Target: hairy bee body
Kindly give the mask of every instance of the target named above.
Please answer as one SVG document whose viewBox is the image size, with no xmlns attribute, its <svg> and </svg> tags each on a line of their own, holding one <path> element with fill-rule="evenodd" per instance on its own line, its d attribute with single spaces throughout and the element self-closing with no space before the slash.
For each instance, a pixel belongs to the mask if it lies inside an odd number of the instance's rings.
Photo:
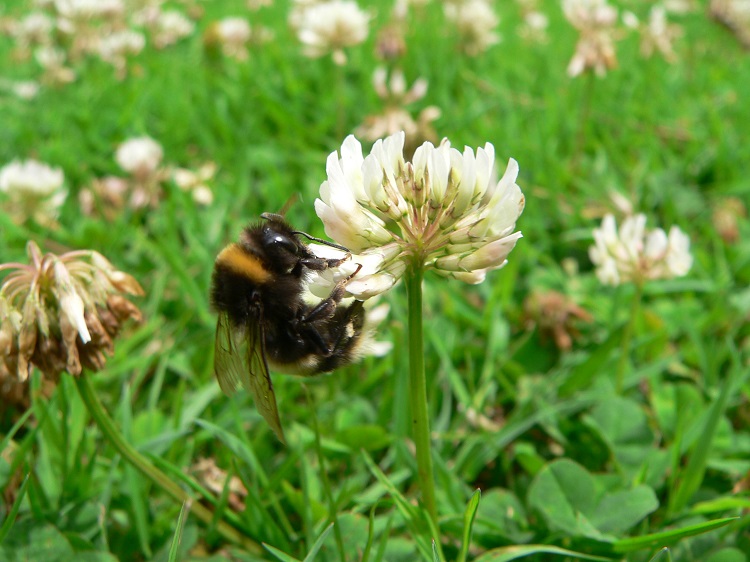
<svg viewBox="0 0 750 562">
<path fill-rule="evenodd" d="M 264 222 L 247 227 L 242 233 L 238 242 L 227 245 L 217 256 L 212 279 L 211 303 L 219 314 L 215 352 L 215 372 L 223 391 L 230 392 L 242 385 L 253 394 L 259 409 L 280 439 L 284 441 L 269 373 L 269 365 L 276 371 L 293 374 L 308 375 L 331 371 L 357 358 L 362 337 L 365 314 L 362 302 L 356 301 L 345 305 L 341 303 L 349 277 L 338 283 L 327 298 L 315 304 L 308 303 L 303 297 L 305 289 L 305 275 L 310 271 L 336 267 L 350 257 L 327 259 L 316 256 L 299 238 L 300 232 L 295 231 L 280 215 L 263 214 Z"/>
</svg>

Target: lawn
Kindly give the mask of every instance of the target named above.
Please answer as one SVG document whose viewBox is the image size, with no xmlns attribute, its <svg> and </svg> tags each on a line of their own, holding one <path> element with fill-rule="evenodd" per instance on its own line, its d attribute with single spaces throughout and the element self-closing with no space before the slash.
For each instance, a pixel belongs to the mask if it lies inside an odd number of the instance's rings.
<svg viewBox="0 0 750 562">
<path fill-rule="evenodd" d="M 98 341 L 88 299 L 82 305 L 94 342 L 83 344 L 87 327 L 70 325 L 59 273 L 40 285 L 55 321 L 46 335 L 40 326 L 30 370 L 18 369 L 21 308 L 0 291 L 0 560 L 123 560 L 528 561 L 750 562 L 750 196 L 750 56 L 740 41 L 750 35 L 746 0 L 665 2 L 668 48 L 648 54 L 645 36 L 654 1 L 612 0 L 618 16 L 588 36 L 614 50 L 600 64 L 571 77 L 579 33 L 557 0 L 391 2 L 363 0 L 360 25 L 332 52 L 297 36 L 312 8 L 287 2 L 173 1 L 144 13 L 142 0 L 93 18 L 70 12 L 79 1 L 38 2 L 11 0 L 0 6 L 0 167 L 32 159 L 45 164 L 49 189 L 22 200 L 0 170 L 0 263 L 27 263 L 43 255 L 94 249 L 111 263 L 112 291 L 129 293 L 111 355 L 86 355 Z M 381 353 L 313 378 L 271 373 L 286 444 L 278 439 L 247 391 L 224 395 L 214 375 L 215 312 L 209 298 L 215 256 L 263 213 L 283 211 L 294 228 L 329 241 L 335 229 L 315 213 L 329 158 L 353 132 L 367 157 L 376 138 L 407 128 L 403 159 L 409 163 L 417 146 L 447 138 L 459 160 L 491 143 L 495 149 L 494 187 L 514 159 L 526 208 L 509 216 L 510 231 L 523 232 L 504 266 L 466 284 L 463 270 L 441 270 L 434 261 L 411 261 L 397 284 L 371 300 L 390 309 L 375 333 Z M 638 272 L 603 270 L 589 251 L 611 214 L 619 227 L 642 212 L 647 230 L 676 228 L 690 240 L 676 260 L 640 260 Z M 85 365 L 49 366 L 55 351 L 40 351 L 46 337 L 59 342 L 69 334 Z M 104 41 L 127 28 L 135 29 L 122 53 Z M 127 154 L 126 140 L 151 138 Z M 31 13 L 47 15 L 23 28 Z M 5 283 L 12 268 L 0 268 L 0 283 Z"/>
</svg>

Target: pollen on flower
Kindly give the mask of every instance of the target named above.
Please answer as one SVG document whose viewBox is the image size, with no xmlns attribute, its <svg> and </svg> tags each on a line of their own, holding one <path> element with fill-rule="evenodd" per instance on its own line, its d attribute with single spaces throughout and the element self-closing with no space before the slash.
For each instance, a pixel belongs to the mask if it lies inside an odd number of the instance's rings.
<svg viewBox="0 0 750 562">
<path fill-rule="evenodd" d="M 113 341 L 127 320 L 141 320 L 140 310 L 122 295 L 142 295 L 143 291 L 133 277 L 114 268 L 105 257 L 94 251 L 73 251 L 59 255 L 48 253 L 43 255 L 35 242 L 28 242 L 27 249 L 30 264 L 14 263 L 0 264 L 0 272 L 8 272 L 0 286 L 0 378 L 11 376 L 21 381 L 26 380 L 32 365 L 40 369 L 47 379 L 56 380 L 63 371 L 73 375 L 80 375 L 84 367 L 94 371 L 100 370 L 113 350 Z"/>
</svg>

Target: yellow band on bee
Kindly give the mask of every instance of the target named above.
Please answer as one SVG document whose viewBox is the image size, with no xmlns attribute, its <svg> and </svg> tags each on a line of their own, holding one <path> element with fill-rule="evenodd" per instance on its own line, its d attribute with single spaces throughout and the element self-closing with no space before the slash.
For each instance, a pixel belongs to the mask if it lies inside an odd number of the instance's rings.
<svg viewBox="0 0 750 562">
<path fill-rule="evenodd" d="M 216 259 L 216 264 L 221 265 L 229 269 L 235 273 L 245 276 L 249 279 L 257 283 L 265 283 L 271 278 L 271 274 L 263 266 L 259 259 L 243 250 L 238 244 L 234 243 L 225 247 L 220 253 Z"/>
</svg>

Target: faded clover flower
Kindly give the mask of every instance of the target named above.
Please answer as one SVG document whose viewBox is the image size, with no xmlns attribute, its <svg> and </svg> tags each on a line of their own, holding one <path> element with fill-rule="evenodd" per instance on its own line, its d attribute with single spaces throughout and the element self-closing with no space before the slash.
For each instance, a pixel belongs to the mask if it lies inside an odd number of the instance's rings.
<svg viewBox="0 0 750 562">
<path fill-rule="evenodd" d="M 207 184 L 211 182 L 216 172 L 216 164 L 212 162 L 205 163 L 196 171 L 184 168 L 176 168 L 172 170 L 172 179 L 181 190 L 190 192 L 194 201 L 201 205 L 210 205 L 213 201 L 213 193 L 211 189 Z"/>
<path fill-rule="evenodd" d="M 399 70 L 393 70 L 388 81 L 388 73 L 384 67 L 378 67 L 373 74 L 373 85 L 376 92 L 383 102 L 385 106 L 382 112 L 365 118 L 365 122 L 355 130 L 355 135 L 371 142 L 403 130 L 406 136 L 405 154 L 410 157 L 418 146 L 426 141 L 434 142 L 438 139 L 431 122 L 441 117 L 440 109 L 435 106 L 430 106 L 422 110 L 416 121 L 405 107 L 423 98 L 427 91 L 427 80 L 419 78 L 408 90 L 404 74 Z"/>
<path fill-rule="evenodd" d="M 674 63 L 677 59 L 673 46 L 674 40 L 682 35 L 682 28 L 678 25 L 667 22 L 667 10 L 661 5 L 655 5 L 650 10 L 648 23 L 641 24 L 637 17 L 631 12 L 627 12 L 623 17 L 625 23 L 628 27 L 638 30 L 641 36 L 640 50 L 642 55 L 649 58 L 656 52 L 660 53 L 667 62 Z"/>
<path fill-rule="evenodd" d="M 475 56 L 484 52 L 490 47 L 500 41 L 500 35 L 495 31 L 499 23 L 499 19 L 492 6 L 488 0 L 458 0 L 444 3 L 444 9 L 446 17 L 458 33 L 462 50 L 470 56 Z"/>
<path fill-rule="evenodd" d="M 347 286 L 348 294 L 365 299 L 390 289 L 409 267 L 432 269 L 438 274 L 475 284 L 483 281 L 487 272 L 505 265 L 507 256 L 521 236 L 521 232 L 514 232 L 515 224 L 524 207 L 524 197 L 516 182 L 519 166 L 512 158 L 499 182 L 493 177 L 494 147 L 489 143 L 475 152 L 468 147 L 462 152 L 454 149 L 446 139 L 437 147 L 428 142 L 417 149 L 411 162 L 404 161 L 403 153 L 405 134 L 401 132 L 375 143 L 369 155 L 363 158 L 361 144 L 351 135 L 342 144 L 340 157 L 335 151 L 327 160 L 327 180 L 320 187 L 320 198 L 315 201 L 316 212 L 323 222 L 328 236 L 351 250 L 355 255 L 339 269 L 339 275 L 348 275 L 360 264 L 361 271 Z"/>
<path fill-rule="evenodd" d="M 546 291 L 544 292 L 535 292 L 528 296 L 524 302 L 524 314 L 527 326 L 532 327 L 537 326 L 542 337 L 551 337 L 559 350 L 568 351 L 572 348 L 574 340 L 580 336 L 578 326 L 579 322 L 589 323 L 593 321 L 591 314 L 564 294 L 556 291 Z"/>
<path fill-rule="evenodd" d="M 306 56 L 316 58 L 331 53 L 336 64 L 341 65 L 346 64 L 346 56 L 342 49 L 360 44 L 367 38 L 371 16 L 360 8 L 357 3 L 351 0 L 330 0 L 325 2 L 313 4 L 308 7 L 300 7 L 293 23 L 297 28 L 297 34 L 300 41 L 303 45 L 303 52 Z"/>
<path fill-rule="evenodd" d="M 605 75 L 607 70 L 617 67 L 617 61 L 614 47 L 615 35 L 615 25 L 617 21 L 617 10 L 604 0 L 563 0 L 563 9 L 565 17 L 579 32 L 579 38 L 574 55 L 569 64 L 567 71 L 570 77 L 575 77 L 588 70 L 592 70 L 599 76 Z"/>
<path fill-rule="evenodd" d="M 710 15 L 713 19 L 731 32 L 737 39 L 745 49 L 750 49 L 750 0 L 711 0 L 708 9 Z"/>
<path fill-rule="evenodd" d="M 52 168 L 46 164 L 30 159 L 23 162 L 16 160 L 6 165 L 0 169 L 0 198 L 3 202 L 4 209 L 13 220 L 20 224 L 32 218 L 39 224 L 48 226 L 54 224 L 55 219 L 67 195 L 67 191 L 64 187 L 64 176 L 62 170 L 58 168 Z"/>
<path fill-rule="evenodd" d="M 657 228 L 649 232 L 645 231 L 646 217 L 643 213 L 627 217 L 618 230 L 614 215 L 608 214 L 604 218 L 600 227 L 593 231 L 595 245 L 589 248 L 589 257 L 596 267 L 596 275 L 603 284 L 616 286 L 624 282 L 632 282 L 640 284 L 648 280 L 667 279 L 686 275 L 691 268 L 693 259 L 690 253 L 690 242 L 688 236 L 677 227 L 672 225 L 668 235 L 662 229 Z"/>
<path fill-rule="evenodd" d="M 0 370 L 7 376 L 12 375 L 23 381 L 27 379 L 31 366 L 35 364 L 50 380 L 56 380 L 62 372 L 80 376 L 83 366 L 92 370 L 102 369 L 113 350 L 113 340 L 127 319 L 141 320 L 139 309 L 121 294 L 142 295 L 143 291 L 133 277 L 115 269 L 105 257 L 94 251 L 72 251 L 58 256 L 50 253 L 43 255 L 35 242 L 29 242 L 27 248 L 30 264 L 14 263 L 0 264 L 0 271 L 10 271 L 0 287 Z"/>
<path fill-rule="evenodd" d="M 146 41 L 144 35 L 138 32 L 128 29 L 114 32 L 102 37 L 97 44 L 97 52 L 102 60 L 110 64 L 115 68 L 117 79 L 124 79 L 127 71 L 127 56 L 140 53 L 144 47 Z"/>
</svg>

